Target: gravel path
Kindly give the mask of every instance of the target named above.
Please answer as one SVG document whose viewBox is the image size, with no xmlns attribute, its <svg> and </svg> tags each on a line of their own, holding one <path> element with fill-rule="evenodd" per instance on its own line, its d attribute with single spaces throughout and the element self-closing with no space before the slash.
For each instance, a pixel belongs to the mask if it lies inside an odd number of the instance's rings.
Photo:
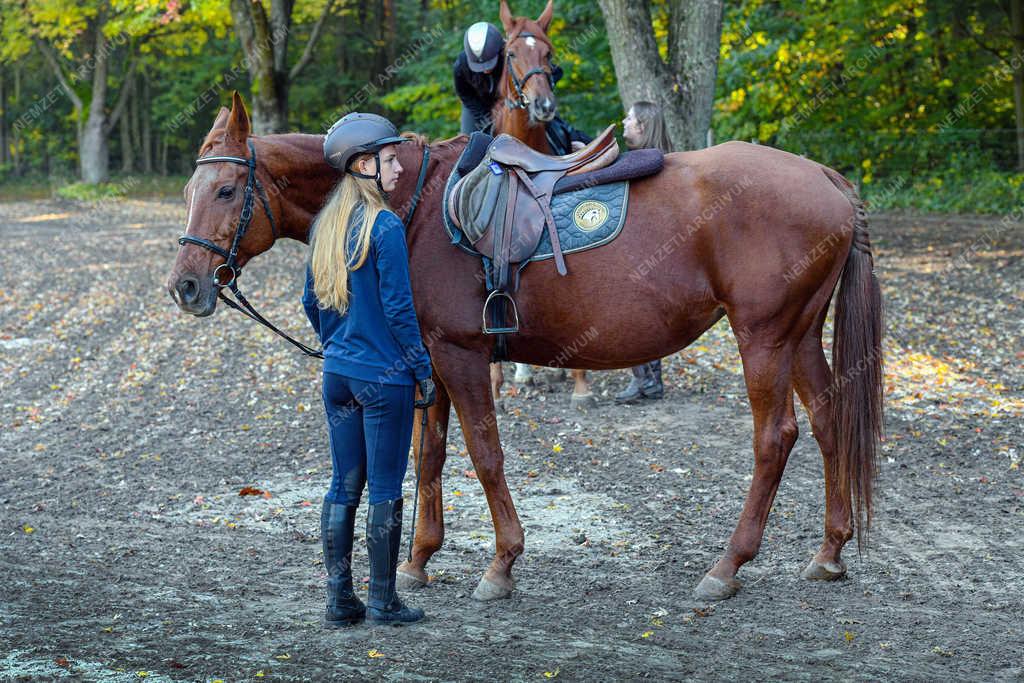
<svg viewBox="0 0 1024 683">
<path fill-rule="evenodd" d="M 846 680 L 1022 680 L 1024 540 L 1024 343 L 1024 225 L 985 218 L 874 216 L 871 229 L 887 310 L 887 439 L 883 447 L 876 523 L 866 555 L 848 545 L 849 578 L 833 584 L 808 583 L 797 576 L 820 542 L 823 514 L 821 460 L 805 416 L 757 558 L 739 573 L 745 589 L 725 604 L 699 605 L 690 592 L 721 551 L 735 522 L 752 473 L 752 426 L 735 344 L 724 320 L 694 345 L 666 360 L 667 398 L 635 407 L 615 407 L 610 398 L 626 381 L 626 372 L 592 373 L 601 406 L 585 415 L 569 409 L 569 381 L 508 392 L 500 419 L 510 487 L 526 528 L 526 553 L 517 564 L 518 590 L 511 600 L 481 605 L 469 597 L 494 550 L 486 504 L 454 419 L 444 486 L 448 527 L 445 544 L 431 563 L 432 585 L 406 597 L 426 609 L 431 621 L 408 629 L 325 631 L 320 627 L 324 576 L 318 534 L 320 501 L 331 473 L 316 364 L 227 308 L 201 321 L 181 315 L 163 289 L 185 213 L 181 202 L 123 202 L 92 205 L 41 201 L 0 205 L 0 452 L 0 680 L 388 680 L 618 680 L 640 678 Z M 243 278 L 245 293 L 268 317 L 309 342 L 313 339 L 300 307 L 303 246 L 289 241 L 251 264 Z M 366 572 L 360 522 L 355 565 Z M 247 485 L 266 495 L 239 496 Z"/>
</svg>

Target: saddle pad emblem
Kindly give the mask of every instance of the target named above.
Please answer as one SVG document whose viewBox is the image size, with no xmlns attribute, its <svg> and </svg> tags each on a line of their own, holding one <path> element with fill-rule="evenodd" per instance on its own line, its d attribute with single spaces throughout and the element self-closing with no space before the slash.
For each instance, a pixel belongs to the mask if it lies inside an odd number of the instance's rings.
<svg viewBox="0 0 1024 683">
<path fill-rule="evenodd" d="M 593 200 L 587 200 L 578 204 L 573 211 L 573 221 L 576 227 L 587 232 L 595 230 L 603 225 L 609 219 L 609 211 L 607 205 L 602 202 Z"/>
<path fill-rule="evenodd" d="M 503 169 L 498 163 L 491 161 L 488 165 L 492 174 L 495 175 L 503 175 Z"/>
</svg>

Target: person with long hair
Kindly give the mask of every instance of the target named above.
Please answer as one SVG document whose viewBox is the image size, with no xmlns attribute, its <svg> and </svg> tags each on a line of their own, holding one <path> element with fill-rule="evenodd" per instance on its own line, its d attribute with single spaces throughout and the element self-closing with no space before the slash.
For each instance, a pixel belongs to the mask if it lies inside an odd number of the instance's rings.
<svg viewBox="0 0 1024 683">
<path fill-rule="evenodd" d="M 673 151 L 668 136 L 662 109 L 658 104 L 646 101 L 637 101 L 630 108 L 623 122 L 623 136 L 628 149 L 656 148 L 665 153 Z M 661 370 L 661 359 L 632 367 L 632 375 L 629 385 L 621 392 L 615 396 L 616 403 L 631 403 L 644 399 L 661 399 L 664 393 Z"/>
<path fill-rule="evenodd" d="M 324 141 L 325 160 L 344 173 L 312 224 L 303 306 L 324 347 L 322 395 L 327 418 L 333 475 L 322 504 L 321 533 L 327 580 L 326 626 L 348 626 L 363 620 L 376 624 L 405 624 L 423 619 L 423 610 L 405 606 L 396 594 L 396 575 L 402 526 L 402 483 L 406 472 L 412 432 L 414 407 L 425 409 L 436 399 L 430 360 L 422 340 L 412 298 L 404 224 L 388 207 L 388 193 L 393 190 L 403 170 L 397 157 L 397 146 L 406 140 L 385 117 L 352 112 L 333 125 Z M 365 484 L 369 491 L 366 537 L 370 568 L 370 581 L 366 606 L 354 593 L 351 564 L 355 515 Z M 415 400 L 415 385 L 419 386 L 421 400 Z"/>
</svg>

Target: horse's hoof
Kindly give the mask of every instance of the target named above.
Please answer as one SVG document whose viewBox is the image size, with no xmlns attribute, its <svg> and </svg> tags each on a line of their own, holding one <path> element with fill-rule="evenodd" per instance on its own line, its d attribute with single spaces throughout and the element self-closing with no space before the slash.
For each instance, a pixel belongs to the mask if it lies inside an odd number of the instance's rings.
<svg viewBox="0 0 1024 683">
<path fill-rule="evenodd" d="M 831 581 L 836 580 L 844 576 L 847 570 L 845 565 L 840 562 L 826 562 L 822 563 L 813 558 L 801 575 L 803 579 L 814 580 Z"/>
<path fill-rule="evenodd" d="M 409 566 L 407 562 L 403 562 L 396 572 L 396 585 L 398 589 L 405 590 L 411 590 L 421 588 L 427 585 L 428 581 L 427 574 L 422 570 Z"/>
<path fill-rule="evenodd" d="M 493 601 L 510 597 L 512 592 L 512 585 L 506 587 L 490 580 L 486 577 L 482 577 L 472 596 L 476 600 L 483 602 Z"/>
<path fill-rule="evenodd" d="M 573 393 L 571 397 L 571 406 L 575 409 L 583 411 L 589 410 L 597 407 L 598 403 L 596 396 L 592 393 L 584 394 L 577 394 Z"/>
<path fill-rule="evenodd" d="M 701 601 L 719 601 L 728 599 L 736 595 L 742 585 L 736 579 L 730 579 L 726 581 L 707 574 L 702 579 L 694 591 L 694 596 Z"/>
</svg>

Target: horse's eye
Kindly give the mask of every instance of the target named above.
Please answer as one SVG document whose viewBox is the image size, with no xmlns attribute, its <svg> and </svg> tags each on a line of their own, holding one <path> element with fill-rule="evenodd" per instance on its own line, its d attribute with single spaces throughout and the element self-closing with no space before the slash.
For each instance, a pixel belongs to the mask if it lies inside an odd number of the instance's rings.
<svg viewBox="0 0 1024 683">
<path fill-rule="evenodd" d="M 514 59 L 515 58 L 515 54 L 511 52 L 509 52 L 507 56 Z"/>
<path fill-rule="evenodd" d="M 234 188 L 230 186 L 222 186 L 218 192 L 217 197 L 221 199 L 229 199 L 233 197 L 234 193 Z"/>
</svg>

